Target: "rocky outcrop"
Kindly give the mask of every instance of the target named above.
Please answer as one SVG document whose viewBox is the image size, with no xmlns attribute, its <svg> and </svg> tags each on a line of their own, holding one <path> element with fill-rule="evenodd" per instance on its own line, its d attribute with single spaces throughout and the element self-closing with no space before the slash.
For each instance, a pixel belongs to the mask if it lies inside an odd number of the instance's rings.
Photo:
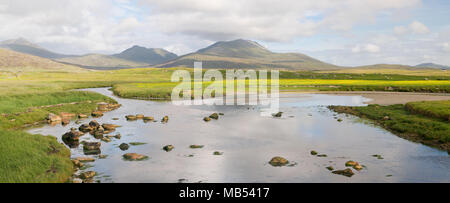
<svg viewBox="0 0 450 203">
<path fill-rule="evenodd" d="M 60 123 L 62 120 L 63 119 L 59 116 L 52 113 L 50 113 L 47 117 L 46 119 L 48 123 Z"/>
</svg>

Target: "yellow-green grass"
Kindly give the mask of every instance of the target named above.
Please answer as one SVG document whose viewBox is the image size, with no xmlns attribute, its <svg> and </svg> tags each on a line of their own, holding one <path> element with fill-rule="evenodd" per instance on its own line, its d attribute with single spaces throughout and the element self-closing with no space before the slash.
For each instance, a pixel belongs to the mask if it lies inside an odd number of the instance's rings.
<svg viewBox="0 0 450 203">
<path fill-rule="evenodd" d="M 410 112 L 440 119 L 450 122 L 450 100 L 448 101 L 440 101 L 420 102 L 413 102 L 409 103 L 405 106 Z"/>
<path fill-rule="evenodd" d="M 55 137 L 29 134 L 21 131 L 0 130 L 0 158 L 1 162 L 0 167 L 0 183 L 41 183 L 64 182 L 73 174 L 73 166 L 70 160 L 70 150 L 59 143 Z"/>
<path fill-rule="evenodd" d="M 391 131 L 399 136 L 409 140 L 422 143 L 448 151 L 450 151 L 450 126 L 448 121 L 432 117 L 427 114 L 418 113 L 409 111 L 407 107 L 409 104 L 403 105 L 399 104 L 389 106 L 371 105 L 364 107 L 355 107 L 335 106 L 329 107 L 338 113 L 346 113 L 369 119 L 374 121 L 381 126 Z M 424 102 L 430 109 L 437 109 L 443 104 L 439 102 Z"/>
<path fill-rule="evenodd" d="M 358 74 L 386 74 L 393 75 L 391 74 L 400 75 L 423 76 L 450 76 L 450 71 L 448 70 L 430 69 L 411 69 L 403 68 L 395 69 L 386 67 L 382 67 L 380 68 L 357 68 L 336 70 L 326 71 L 321 71 L 318 73 L 337 73 Z"/>
</svg>

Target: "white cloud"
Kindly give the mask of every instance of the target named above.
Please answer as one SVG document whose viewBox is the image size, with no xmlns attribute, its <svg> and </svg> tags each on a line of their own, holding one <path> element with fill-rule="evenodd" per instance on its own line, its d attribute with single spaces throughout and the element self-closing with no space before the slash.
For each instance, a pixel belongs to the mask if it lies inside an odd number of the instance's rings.
<svg viewBox="0 0 450 203">
<path fill-rule="evenodd" d="M 426 34 L 430 32 L 430 31 L 427 26 L 426 27 L 423 23 L 416 21 L 412 22 L 409 26 L 409 29 L 415 34 Z"/>
<path fill-rule="evenodd" d="M 370 53 L 375 53 L 380 52 L 380 47 L 374 44 L 370 44 L 371 43 L 367 44 L 361 45 L 356 45 L 356 46 L 352 48 L 352 52 L 355 53 L 365 52 Z"/>
<path fill-rule="evenodd" d="M 446 52 L 450 52 L 450 43 L 444 42 L 446 43 L 443 43 L 441 44 L 442 50 Z"/>
<path fill-rule="evenodd" d="M 394 33 L 397 35 L 403 35 L 407 33 L 408 33 L 408 28 L 407 28 L 403 26 L 398 26 L 394 27 Z"/>
</svg>

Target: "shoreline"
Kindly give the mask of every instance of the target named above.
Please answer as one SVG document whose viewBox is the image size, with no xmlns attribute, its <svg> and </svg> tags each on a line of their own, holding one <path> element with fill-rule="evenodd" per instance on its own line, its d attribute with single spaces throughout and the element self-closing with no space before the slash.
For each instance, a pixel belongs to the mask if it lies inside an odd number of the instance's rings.
<svg viewBox="0 0 450 203">
<path fill-rule="evenodd" d="M 346 91 L 304 91 L 300 92 L 292 91 L 288 91 L 286 92 L 279 92 L 282 94 L 288 94 L 286 93 L 295 94 L 325 94 L 345 96 L 362 96 L 366 98 L 371 99 L 371 101 L 365 102 L 363 103 L 368 104 L 389 105 L 400 104 L 405 104 L 410 102 L 425 101 L 433 101 L 446 100 L 450 100 L 450 94 L 446 93 L 429 93 L 407 92 L 385 92 L 373 91 L 375 92 L 369 91 L 356 91 L 352 92 Z"/>
</svg>

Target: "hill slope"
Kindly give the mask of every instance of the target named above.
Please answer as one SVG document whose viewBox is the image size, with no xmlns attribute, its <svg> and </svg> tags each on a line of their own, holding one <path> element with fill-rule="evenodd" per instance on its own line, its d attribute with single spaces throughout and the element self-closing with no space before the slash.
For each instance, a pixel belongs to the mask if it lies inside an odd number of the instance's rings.
<svg viewBox="0 0 450 203">
<path fill-rule="evenodd" d="M 208 47 L 201 49 L 194 53 L 188 54 L 180 57 L 167 63 L 161 65 L 158 67 L 174 67 L 178 66 L 193 67 L 194 61 L 203 61 L 203 68 L 273 68 L 297 70 L 319 70 L 338 69 L 340 67 L 320 61 L 303 54 L 295 53 L 274 53 L 255 42 L 252 41 L 239 39 L 240 40 L 226 41 L 218 42 Z"/>
<path fill-rule="evenodd" d="M 143 67 L 148 66 L 148 64 L 131 61 L 112 56 L 107 55 L 95 54 L 88 54 L 88 55 L 69 57 L 57 59 L 55 59 L 56 61 L 65 63 L 78 65 L 86 68 L 99 69 L 113 69 L 126 68 Z"/>
<path fill-rule="evenodd" d="M 15 72 L 43 71 L 70 72 L 83 72 L 87 70 L 78 67 L 59 63 L 48 59 L 26 54 L 21 53 L 5 49 L 0 49 L 0 71 Z"/>
<path fill-rule="evenodd" d="M 157 48 L 147 48 L 139 46 L 134 46 L 118 54 L 112 56 L 116 57 L 130 61 L 149 64 L 153 65 L 158 64 L 160 64 L 174 59 L 177 58 L 177 55 L 173 53 L 167 51 L 163 49 Z"/>
<path fill-rule="evenodd" d="M 450 69 L 450 66 L 448 66 L 432 63 L 423 63 L 418 65 L 417 65 L 414 67 L 429 68 L 445 69 Z"/>
<path fill-rule="evenodd" d="M 22 53 L 28 54 L 45 58 L 55 59 L 56 58 L 68 57 L 68 55 L 65 55 L 52 52 L 38 46 L 22 38 L 8 40 L 0 42 L 0 48 L 3 48 L 11 50 Z"/>
</svg>

